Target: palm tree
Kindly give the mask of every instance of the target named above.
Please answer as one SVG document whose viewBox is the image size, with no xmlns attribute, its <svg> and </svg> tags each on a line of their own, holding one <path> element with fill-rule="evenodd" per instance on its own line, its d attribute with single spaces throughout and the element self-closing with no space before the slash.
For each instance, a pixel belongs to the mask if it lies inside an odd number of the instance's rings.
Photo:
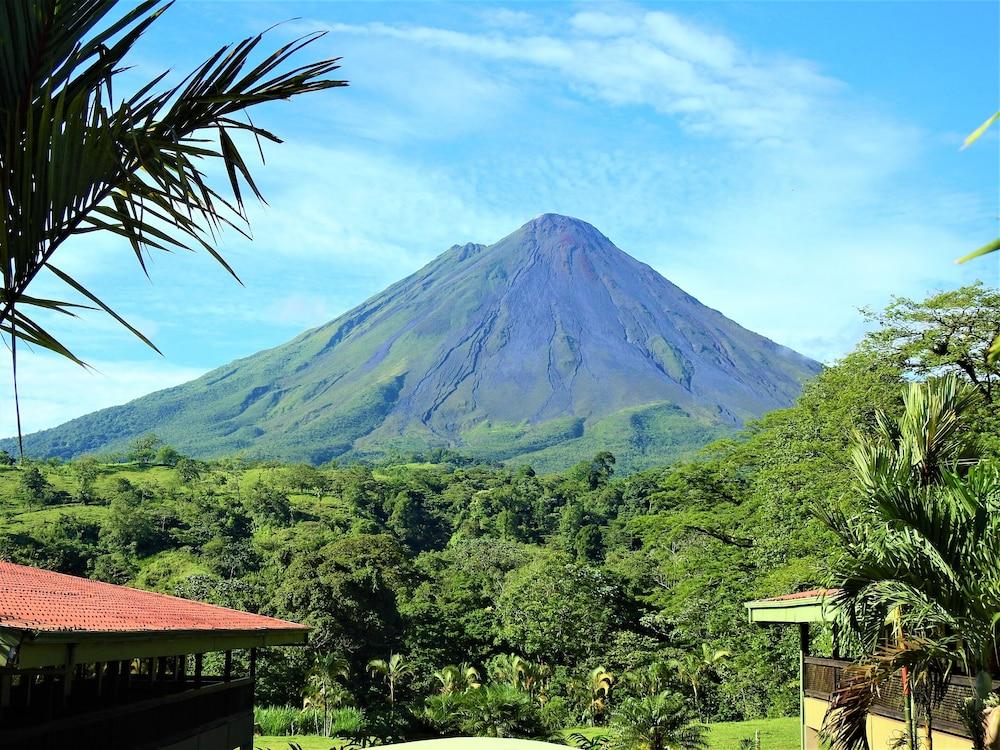
<svg viewBox="0 0 1000 750">
<path fill-rule="evenodd" d="M 374 676 L 381 676 L 389 689 L 390 706 L 395 706 L 395 693 L 397 684 L 412 674 L 412 667 L 405 663 L 404 657 L 397 653 L 392 653 L 388 660 L 377 659 L 369 661 L 368 670 Z"/>
<path fill-rule="evenodd" d="M 634 686 L 640 694 L 653 695 L 665 691 L 671 683 L 672 675 L 677 671 L 676 662 L 666 661 L 655 661 L 644 668 L 630 671 L 625 674 L 625 679 Z"/>
<path fill-rule="evenodd" d="M 214 246 L 220 229 L 231 226 L 245 235 L 249 227 L 242 189 L 262 197 L 232 135 L 239 133 L 278 143 L 279 137 L 250 121 L 248 111 L 256 105 L 347 84 L 323 77 L 339 68 L 334 58 L 279 71 L 294 54 L 323 35 L 317 31 L 286 44 L 257 63 L 250 63 L 262 40 L 261 34 L 220 49 L 178 84 L 160 88 L 165 72 L 131 94 L 122 95 L 123 85 L 115 76 L 129 68 L 123 61 L 135 43 L 171 4 L 166 0 L 145 0 L 110 18 L 118 0 L 6 0 L 0 4 L 0 35 L 4 52 L 0 57 L 0 261 L 3 277 L 0 292 L 0 331 L 9 336 L 16 378 L 16 346 L 18 339 L 80 361 L 35 319 L 36 311 L 53 311 L 71 315 L 85 305 L 30 295 L 29 289 L 40 272 L 45 269 L 92 305 L 107 312 L 151 347 L 152 343 L 53 261 L 69 238 L 95 231 L 114 233 L 128 240 L 144 272 L 147 252 L 202 248 L 236 276 Z M 220 161 L 228 176 L 228 190 L 211 184 L 205 164 Z"/>
<path fill-rule="evenodd" d="M 330 734 L 329 708 L 334 702 L 333 697 L 338 685 L 337 678 L 348 679 L 350 670 L 349 663 L 342 655 L 334 653 L 328 653 L 317 656 L 309 677 L 309 683 L 310 691 L 304 702 L 304 707 L 309 707 L 321 702 L 324 714 L 323 733 L 326 737 Z"/>
<path fill-rule="evenodd" d="M 691 686 L 694 700 L 699 716 L 703 720 L 699 693 L 699 689 L 707 677 L 716 672 L 721 664 L 731 656 L 730 651 L 722 649 L 712 650 L 708 643 L 702 643 L 700 651 L 689 654 L 682 659 L 673 661 L 679 678 Z"/>
<path fill-rule="evenodd" d="M 589 675 L 589 683 L 590 697 L 587 712 L 591 724 L 596 726 L 598 721 L 603 717 L 608 708 L 612 688 L 615 682 L 615 676 L 601 665 L 592 670 Z"/>
<path fill-rule="evenodd" d="M 822 516 L 841 541 L 844 552 L 834 568 L 830 584 L 840 590 L 831 603 L 848 646 L 862 656 L 846 674 L 827 714 L 824 729 L 834 750 L 866 748 L 865 721 L 878 693 L 889 680 L 904 679 L 925 713 L 927 739 L 932 738 L 933 712 L 952 673 L 960 671 L 975 677 L 981 700 L 988 691 L 990 666 L 995 665 L 998 646 L 997 623 L 1000 618 L 1000 476 L 994 466 L 981 463 L 962 421 L 980 395 L 969 385 L 952 376 L 910 385 L 904 397 L 904 414 L 895 421 L 880 413 L 873 435 L 856 435 L 852 456 L 859 508 L 853 512 L 831 511 Z M 910 746 L 917 746 L 916 728 L 910 723 Z"/>
<path fill-rule="evenodd" d="M 441 684 L 440 694 L 463 693 L 471 689 L 478 689 L 481 685 L 481 676 L 475 668 L 467 663 L 463 663 L 459 665 L 447 665 L 432 674 Z"/>
<path fill-rule="evenodd" d="M 680 694 L 663 692 L 655 695 L 623 701 L 614 715 L 609 736 L 609 747 L 623 750 L 699 750 L 707 747 L 705 736 L 708 727 L 692 721 L 693 715 Z"/>
</svg>

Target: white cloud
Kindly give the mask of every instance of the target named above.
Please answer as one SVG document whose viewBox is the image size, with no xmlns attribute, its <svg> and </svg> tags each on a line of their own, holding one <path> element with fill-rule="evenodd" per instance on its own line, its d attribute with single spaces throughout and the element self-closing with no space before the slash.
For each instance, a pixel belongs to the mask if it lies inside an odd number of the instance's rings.
<svg viewBox="0 0 1000 750">
<path fill-rule="evenodd" d="M 839 89 L 840 83 L 818 72 L 809 61 L 778 57 L 770 58 L 744 50 L 722 34 L 705 30 L 673 14 L 661 11 L 619 14 L 586 11 L 574 15 L 567 24 L 576 34 L 566 37 L 508 32 L 469 33 L 425 26 L 396 26 L 383 23 L 331 25 L 334 34 L 357 35 L 367 39 L 387 38 L 480 59 L 528 64 L 556 70 L 569 84 L 613 104 L 645 105 L 679 118 L 682 125 L 692 131 L 746 141 L 775 139 L 783 142 L 809 140 L 812 131 L 803 127 L 806 122 L 822 122 L 822 112 L 815 111 L 823 96 Z"/>
<path fill-rule="evenodd" d="M 139 361 L 92 361 L 88 370 L 53 355 L 18 350 L 18 379 L 23 430 L 25 434 L 55 426 L 83 414 L 126 402 L 151 392 L 186 382 L 203 374 L 204 369 L 184 366 L 161 359 L 155 362 Z M 0 436 L 16 435 L 16 422 L 12 399 L 7 399 L 0 417 Z M 10 392 L 12 382 L 9 357 L 5 355 L 0 363 L 0 375 L 6 392 Z"/>
<path fill-rule="evenodd" d="M 490 8 L 480 11 L 479 16 L 484 23 L 490 26 L 509 28 L 529 28 L 536 24 L 536 17 L 530 13 L 523 11 L 517 11 L 505 8 Z"/>
</svg>

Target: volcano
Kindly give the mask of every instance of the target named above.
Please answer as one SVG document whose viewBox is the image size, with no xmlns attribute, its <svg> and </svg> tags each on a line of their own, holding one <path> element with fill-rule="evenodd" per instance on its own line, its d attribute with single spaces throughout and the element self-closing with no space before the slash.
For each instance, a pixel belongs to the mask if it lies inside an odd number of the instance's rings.
<svg viewBox="0 0 1000 750">
<path fill-rule="evenodd" d="M 26 437 L 29 455 L 68 457 L 123 448 L 139 435 L 152 432 L 184 453 L 203 458 L 244 451 L 251 455 L 314 462 L 375 458 L 446 448 L 472 456 L 558 469 L 606 449 L 616 454 L 623 468 L 633 469 L 673 460 L 771 410 L 790 405 L 819 364 L 724 317 L 617 247 L 589 223 L 560 215 L 544 214 L 492 245 L 455 245 L 421 269 L 334 320 L 277 347 L 225 365 L 197 379 Z"/>
</svg>

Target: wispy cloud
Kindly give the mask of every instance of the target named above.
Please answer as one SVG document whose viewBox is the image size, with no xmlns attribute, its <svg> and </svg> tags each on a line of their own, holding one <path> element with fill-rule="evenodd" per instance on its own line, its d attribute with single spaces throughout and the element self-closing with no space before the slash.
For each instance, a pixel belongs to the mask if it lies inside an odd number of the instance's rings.
<svg viewBox="0 0 1000 750">
<path fill-rule="evenodd" d="M 621 15 L 588 11 L 571 16 L 561 35 L 522 33 L 513 30 L 472 33 L 419 25 L 361 24 L 315 24 L 338 34 L 391 39 L 482 59 L 549 68 L 582 93 L 598 97 L 613 105 L 642 104 L 674 117 L 689 131 L 749 141 L 762 140 L 799 141 L 810 134 L 801 125 L 820 118 L 814 104 L 841 88 L 841 83 L 820 73 L 813 64 L 804 60 L 755 54 L 743 49 L 725 35 L 701 28 L 673 14 L 657 11 Z"/>
</svg>

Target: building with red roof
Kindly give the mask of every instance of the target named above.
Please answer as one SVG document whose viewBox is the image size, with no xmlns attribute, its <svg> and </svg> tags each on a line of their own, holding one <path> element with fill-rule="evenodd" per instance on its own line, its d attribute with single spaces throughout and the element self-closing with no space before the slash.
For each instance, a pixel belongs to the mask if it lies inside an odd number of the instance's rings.
<svg viewBox="0 0 1000 750">
<path fill-rule="evenodd" d="M 308 627 L 275 618 L 0 561 L 0 748 L 100 748 L 104 750 L 168 748 L 172 750 L 229 750 L 253 747 L 253 688 L 258 648 L 307 643 Z M 222 675 L 204 675 L 204 655 L 219 651 Z M 234 676 L 234 652 L 245 654 L 249 675 Z"/>
</svg>

